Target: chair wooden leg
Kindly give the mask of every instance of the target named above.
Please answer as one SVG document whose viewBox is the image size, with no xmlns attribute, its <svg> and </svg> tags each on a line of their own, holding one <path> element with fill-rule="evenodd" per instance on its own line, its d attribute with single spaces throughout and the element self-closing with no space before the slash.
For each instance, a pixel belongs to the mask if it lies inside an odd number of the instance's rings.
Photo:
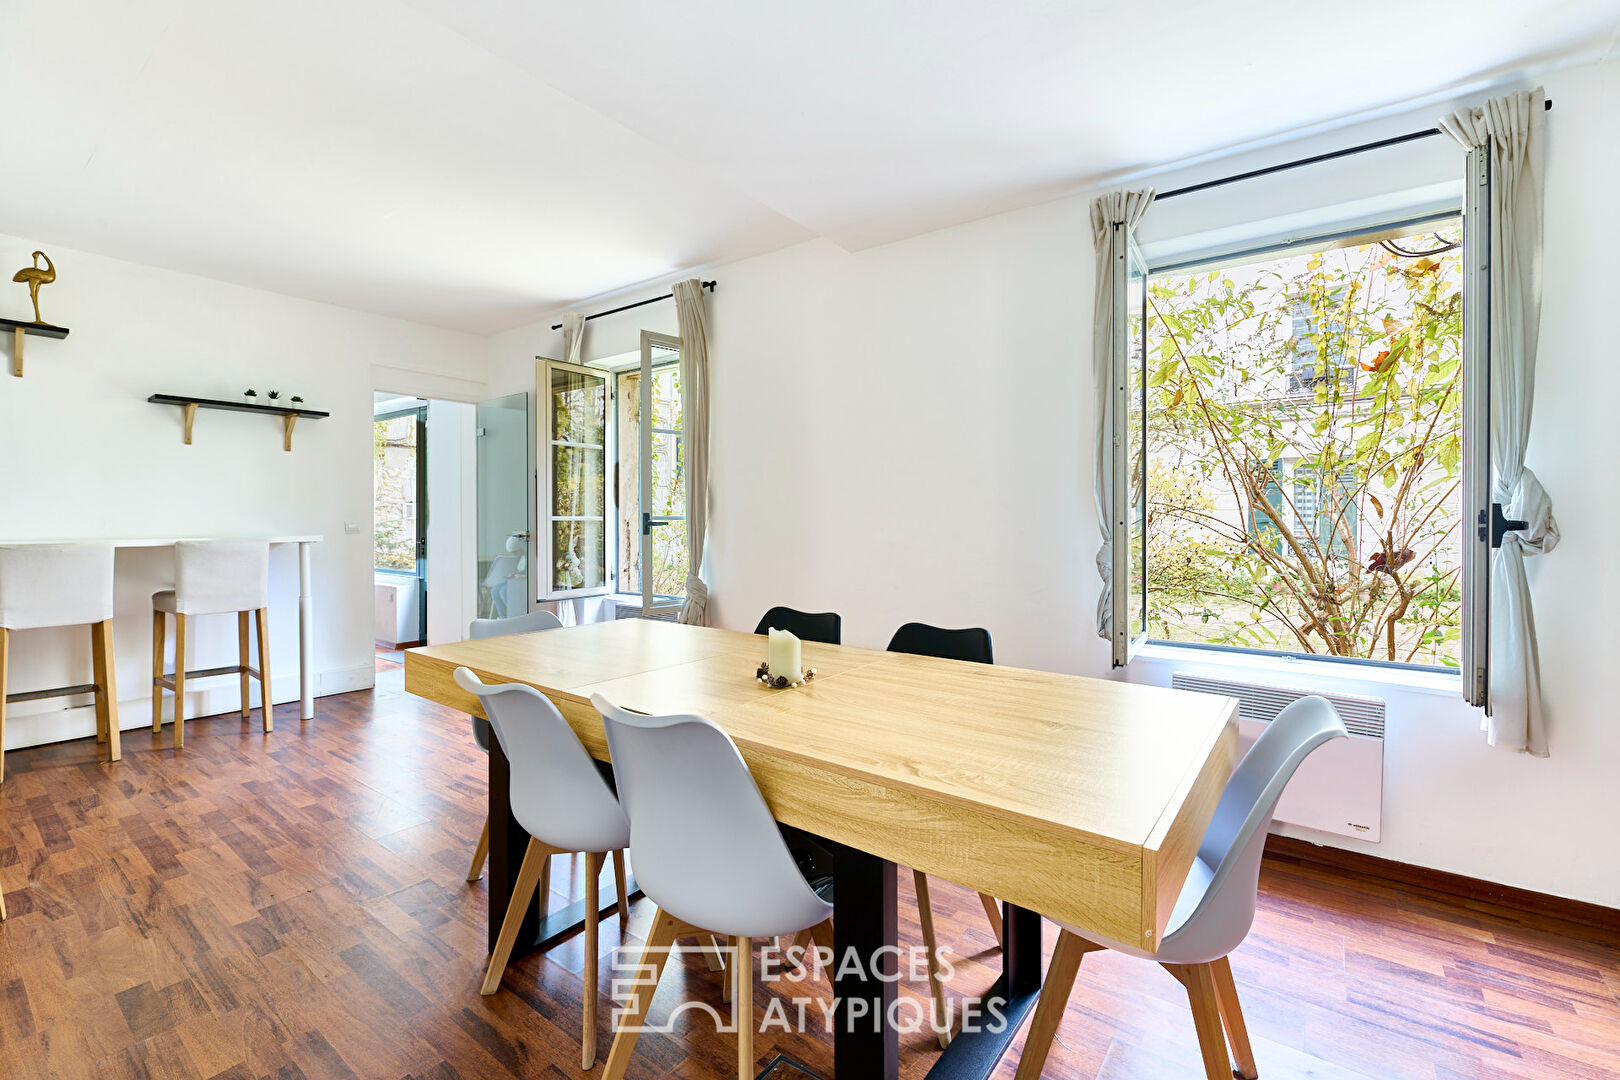
<svg viewBox="0 0 1620 1080">
<path fill-rule="evenodd" d="M 112 622 L 109 618 L 92 626 L 92 647 L 98 726 L 103 732 L 107 748 L 109 762 L 119 761 L 121 756 L 120 729 L 117 703 L 116 664 L 112 632 Z"/>
<path fill-rule="evenodd" d="M 0 626 L 0 783 L 4 782 L 4 746 L 8 685 L 9 639 L 10 629 Z"/>
<path fill-rule="evenodd" d="M 0 891 L 0 922 L 4 922 L 7 918 L 7 914 L 4 901 L 3 891 Z"/>
<path fill-rule="evenodd" d="M 601 853 L 585 853 L 585 886 L 586 902 L 584 942 L 583 999 L 583 1024 L 581 1068 L 587 1070 L 593 1067 L 596 1055 L 596 1023 L 598 991 L 598 964 L 599 880 L 605 856 Z"/>
<path fill-rule="evenodd" d="M 1084 954 L 1097 947 L 1065 929 L 1060 934 L 1041 990 L 1034 1016 L 1019 1059 L 1015 1080 L 1036 1080 L 1040 1075 L 1065 1009 Z"/>
<path fill-rule="evenodd" d="M 487 814 L 481 834 L 476 846 L 471 865 L 466 880 L 470 882 L 475 882 L 483 876 L 484 868 L 488 853 L 490 824 Z"/>
<path fill-rule="evenodd" d="M 990 925 L 999 946 L 1004 946 L 1004 933 L 1001 907 L 997 899 L 982 892 L 978 894 Z"/>
<path fill-rule="evenodd" d="M 940 1048 L 944 1049 L 950 1043 L 950 1023 L 947 1011 L 943 985 L 940 978 L 938 948 L 936 939 L 926 874 L 914 869 L 913 874 L 923 941 L 927 956 L 927 966 L 934 1025 Z"/>
<path fill-rule="evenodd" d="M 91 624 L 90 632 L 92 651 L 93 684 L 95 688 L 93 695 L 93 704 L 96 721 L 96 743 L 105 744 L 108 739 L 105 700 L 101 691 L 103 657 L 100 654 L 101 643 L 98 638 L 95 624 Z"/>
<path fill-rule="evenodd" d="M 752 1006 L 753 973 L 752 968 L 752 939 L 745 937 L 734 938 L 733 970 L 735 982 L 733 1008 L 738 1039 L 738 1080 L 754 1080 L 757 1069 L 754 1051 L 754 1035 L 755 1023 Z"/>
<path fill-rule="evenodd" d="M 250 675 L 248 670 L 250 663 L 249 611 L 239 611 L 237 615 L 238 628 L 239 664 L 241 668 L 240 677 L 240 714 L 243 719 L 250 718 Z"/>
<path fill-rule="evenodd" d="M 268 613 L 267 608 L 259 608 L 255 613 L 259 654 L 259 675 L 261 694 L 261 708 L 264 732 L 268 733 L 273 730 L 273 706 L 271 692 L 271 677 L 270 673 Z"/>
<path fill-rule="evenodd" d="M 163 675 L 165 643 L 167 630 L 165 613 L 161 610 L 153 609 L 152 655 L 152 729 L 155 735 L 161 732 L 162 718 L 163 688 L 158 681 Z"/>
<path fill-rule="evenodd" d="M 1245 1080 L 1258 1080 L 1258 1072 L 1228 958 L 1224 957 L 1210 964 L 1218 1008 L 1235 1061 L 1236 1073 Z"/>
<path fill-rule="evenodd" d="M 184 728 L 184 701 L 187 615 L 175 613 L 175 652 L 176 658 L 174 678 L 174 703 L 173 746 L 177 750 L 183 748 Z"/>
<path fill-rule="evenodd" d="M 700 933 L 697 937 L 700 948 L 704 954 L 709 971 L 725 973 L 727 969 L 724 960 L 724 949 L 714 935 Z M 728 975 L 722 974 L 722 1003 L 733 1003 L 733 979 Z"/>
<path fill-rule="evenodd" d="M 480 991 L 481 995 L 489 996 L 497 992 L 529 903 L 546 868 L 553 850 L 535 838 L 531 837 L 523 859 L 492 955 Z"/>
<path fill-rule="evenodd" d="M 1232 1070 L 1211 965 L 1207 964 L 1187 966 L 1164 964 L 1162 966 L 1181 982 L 1187 991 L 1198 1038 L 1207 1080 L 1231 1080 Z"/>
<path fill-rule="evenodd" d="M 604 1070 L 603 1080 L 621 1080 L 624 1075 L 668 957 L 678 923 L 663 910 L 657 910 L 637 971 L 634 998 L 620 1028 L 616 1032 Z"/>
<path fill-rule="evenodd" d="M 612 852 L 612 858 L 617 890 L 618 909 L 621 931 L 628 924 L 628 905 L 627 878 L 625 860 L 625 852 L 621 849 Z"/>
</svg>

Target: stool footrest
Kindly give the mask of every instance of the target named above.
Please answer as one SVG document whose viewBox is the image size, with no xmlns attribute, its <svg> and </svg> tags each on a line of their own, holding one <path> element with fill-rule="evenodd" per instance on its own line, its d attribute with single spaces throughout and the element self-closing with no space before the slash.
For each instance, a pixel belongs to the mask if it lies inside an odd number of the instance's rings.
<svg viewBox="0 0 1620 1080">
<path fill-rule="evenodd" d="M 245 671 L 257 675 L 254 669 L 240 665 L 233 665 L 205 669 L 187 670 L 184 675 L 187 680 L 230 674 L 237 674 Z M 173 690 L 173 674 L 169 673 L 161 676 L 154 676 L 153 681 L 154 685 L 160 685 L 169 690 Z"/>
<path fill-rule="evenodd" d="M 29 701 L 84 694 L 94 694 L 97 690 L 97 686 L 93 683 L 50 689 L 10 693 L 5 696 L 6 703 Z"/>
</svg>

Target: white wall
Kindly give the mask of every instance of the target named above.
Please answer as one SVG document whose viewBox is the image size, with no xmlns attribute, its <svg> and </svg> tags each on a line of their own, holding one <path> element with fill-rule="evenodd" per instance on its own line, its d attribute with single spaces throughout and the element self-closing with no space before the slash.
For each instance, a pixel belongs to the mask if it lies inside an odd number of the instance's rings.
<svg viewBox="0 0 1620 1080">
<path fill-rule="evenodd" d="M 1002 663 L 1107 676 L 1109 651 L 1094 634 L 1096 533 L 1092 494 L 1094 404 L 1089 394 L 1092 258 L 1086 200 L 1079 196 L 851 255 L 823 241 L 703 271 L 720 280 L 712 299 L 713 411 L 712 613 L 718 624 L 744 630 L 772 603 L 842 611 L 847 643 L 881 647 L 894 627 L 908 619 L 990 628 Z M 1536 425 L 1529 460 L 1556 500 L 1565 538 L 1561 549 L 1532 567 L 1553 753 L 1546 761 L 1487 748 L 1475 713 L 1447 694 L 1397 686 L 1371 687 L 1390 702 L 1383 839 L 1376 855 L 1620 907 L 1620 867 L 1606 844 L 1620 744 L 1611 680 L 1620 573 L 1608 551 L 1620 523 L 1607 463 L 1620 458 L 1620 426 L 1611 419 L 1620 373 L 1606 321 L 1620 283 L 1620 210 L 1609 191 L 1620 164 L 1611 111 L 1620 94 L 1620 64 L 1549 74 L 1546 287 Z M 1326 200 L 1441 198 L 1455 154 L 1434 140 L 1335 172 L 1301 171 L 1202 201 L 1167 202 L 1148 217 L 1161 242 L 1230 224 L 1234 204 L 1249 218 L 1310 214 Z M 1158 179 L 1161 188 L 1433 124 L 1428 111 Z M 550 319 L 494 338 L 492 391 L 533 388 L 533 357 L 558 354 Z M 670 304 L 590 322 L 585 351 L 591 359 L 628 350 L 640 328 L 674 331 Z M 1167 683 L 1168 666 L 1139 664 L 1130 677 Z M 645 286 L 624 294 L 634 300 L 658 290 Z"/>
<path fill-rule="evenodd" d="M 72 330 L 67 340 L 27 339 L 25 378 L 11 378 L 8 342 L 0 381 L 0 539 L 200 535 L 322 534 L 314 553 L 316 692 L 328 693 L 370 685 L 372 672 L 371 425 L 373 366 L 386 367 L 407 382 L 482 390 L 488 356 L 484 339 L 76 252 L 35 238 L 0 237 L 0 266 L 23 267 L 36 246 L 50 252 L 60 279 L 42 290 L 42 314 Z M 149 724 L 150 592 L 172 584 L 172 552 L 154 549 L 119 553 L 115 637 L 123 728 Z M 146 403 L 157 392 L 234 399 L 248 386 L 300 394 L 331 418 L 299 422 L 291 454 L 282 451 L 281 426 L 274 418 L 199 410 L 191 446 L 182 445 L 180 409 Z M 88 630 L 27 631 L 13 636 L 11 677 L 13 691 L 86 682 L 89 670 Z M 283 702 L 297 697 L 297 573 L 295 549 L 277 548 L 272 555 L 270 600 L 274 697 Z M 72 698 L 12 705 L 5 740 L 10 748 L 93 733 L 93 712 Z M 198 620 L 189 667 L 229 664 L 235 655 L 235 620 L 222 616 Z M 235 707 L 235 679 L 226 676 L 199 690 L 187 709 L 194 715 Z M 6 284 L 0 294 L 0 314 L 31 318 L 23 286 Z"/>
</svg>

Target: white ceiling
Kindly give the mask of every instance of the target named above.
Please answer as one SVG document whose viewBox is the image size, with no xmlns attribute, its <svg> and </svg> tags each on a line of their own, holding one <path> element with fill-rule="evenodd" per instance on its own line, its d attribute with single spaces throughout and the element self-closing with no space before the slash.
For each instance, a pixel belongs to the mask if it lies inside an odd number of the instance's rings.
<svg viewBox="0 0 1620 1080">
<path fill-rule="evenodd" d="M 512 0 L 287 0 L 257 4 L 211 0 L 56 0 L 6 4 L 0 18 L 0 231 L 394 316 L 487 333 L 524 323 L 557 306 L 698 265 L 770 250 L 820 234 L 852 250 L 1053 196 L 1096 179 L 1363 112 L 1578 52 L 1613 51 L 1620 24 L 1615 0 L 1378 0 L 1332 5 L 1289 1 L 907 0 L 813 3 Z"/>
</svg>

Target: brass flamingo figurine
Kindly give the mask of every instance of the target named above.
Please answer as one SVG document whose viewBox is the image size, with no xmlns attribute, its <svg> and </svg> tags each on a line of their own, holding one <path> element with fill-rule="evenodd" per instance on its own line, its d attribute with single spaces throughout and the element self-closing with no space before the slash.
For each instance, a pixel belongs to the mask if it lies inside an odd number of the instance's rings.
<svg viewBox="0 0 1620 1080">
<path fill-rule="evenodd" d="M 38 300 L 38 294 L 41 285 L 56 281 L 56 271 L 49 257 L 42 250 L 33 253 L 33 266 L 19 270 L 13 277 L 14 282 L 24 283 L 28 285 L 35 316 L 35 323 L 45 325 L 40 315 Z M 41 269 L 38 264 L 42 257 L 47 265 Z"/>
</svg>

